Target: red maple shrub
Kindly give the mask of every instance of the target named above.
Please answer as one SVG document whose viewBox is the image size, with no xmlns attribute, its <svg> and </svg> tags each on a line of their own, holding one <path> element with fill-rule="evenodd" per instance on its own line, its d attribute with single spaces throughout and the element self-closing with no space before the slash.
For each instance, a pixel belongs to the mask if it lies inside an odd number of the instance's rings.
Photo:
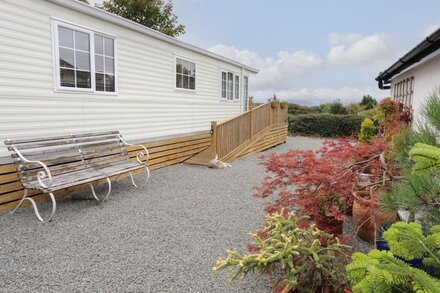
<svg viewBox="0 0 440 293">
<path fill-rule="evenodd" d="M 388 147 L 388 143 L 382 139 L 375 139 L 370 143 L 364 142 L 356 143 L 346 138 L 333 141 L 326 141 L 322 147 L 316 152 L 295 150 L 280 154 L 269 154 L 263 164 L 270 175 L 265 178 L 262 185 L 256 189 L 255 196 L 263 198 L 274 196 L 274 200 L 266 205 L 266 212 L 271 213 L 282 210 L 297 210 L 297 213 L 307 215 L 321 215 L 339 220 L 345 220 L 347 211 L 351 208 L 353 201 L 352 192 L 363 183 L 362 172 L 368 171 L 371 175 L 380 177 L 383 172 L 380 156 Z"/>
</svg>

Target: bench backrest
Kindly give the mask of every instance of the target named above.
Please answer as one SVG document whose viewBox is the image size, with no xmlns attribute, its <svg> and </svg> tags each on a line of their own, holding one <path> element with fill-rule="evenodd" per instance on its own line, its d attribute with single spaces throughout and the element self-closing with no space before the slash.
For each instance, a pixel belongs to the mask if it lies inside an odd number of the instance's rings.
<svg viewBox="0 0 440 293">
<path fill-rule="evenodd" d="M 103 164 L 108 166 L 129 160 L 129 158 L 118 131 L 96 133 L 78 134 L 40 138 L 33 138 L 10 140 L 6 140 L 5 143 L 10 151 L 14 152 L 11 156 L 15 160 L 21 183 L 26 187 L 26 183 L 35 182 L 40 171 L 44 171 L 43 167 L 39 164 L 26 162 L 20 157 L 22 156 L 30 161 L 41 161 L 49 168 L 53 178 L 90 167 L 98 167 Z"/>
</svg>

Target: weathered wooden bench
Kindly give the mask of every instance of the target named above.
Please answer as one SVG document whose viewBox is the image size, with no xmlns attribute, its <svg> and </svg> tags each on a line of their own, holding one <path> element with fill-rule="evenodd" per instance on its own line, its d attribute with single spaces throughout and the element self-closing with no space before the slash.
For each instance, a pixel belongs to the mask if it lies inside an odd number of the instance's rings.
<svg viewBox="0 0 440 293">
<path fill-rule="evenodd" d="M 69 135 L 40 138 L 6 140 L 5 143 L 13 154 L 11 155 L 15 162 L 21 183 L 24 188 L 24 194 L 21 200 L 13 212 L 25 201 L 29 201 L 32 205 L 38 219 L 43 222 L 51 221 L 56 211 L 56 203 L 54 192 L 74 187 L 78 187 L 88 184 L 94 197 L 98 201 L 107 199 L 111 191 L 111 178 L 118 177 L 122 174 L 129 173 L 133 185 L 137 187 L 132 172 L 141 169 L 146 169 L 147 182 L 150 175 L 148 165 L 149 152 L 143 145 L 137 146 L 140 150 L 137 154 L 135 163 L 130 159 L 127 149 L 131 145 L 124 140 L 118 131 L 107 132 Z M 50 214 L 45 220 L 41 215 L 35 201 L 29 194 L 29 190 L 38 190 L 49 195 L 52 202 L 52 209 Z M 103 196 L 98 196 L 92 183 L 101 180 L 105 180 L 108 188 L 107 193 Z"/>
</svg>

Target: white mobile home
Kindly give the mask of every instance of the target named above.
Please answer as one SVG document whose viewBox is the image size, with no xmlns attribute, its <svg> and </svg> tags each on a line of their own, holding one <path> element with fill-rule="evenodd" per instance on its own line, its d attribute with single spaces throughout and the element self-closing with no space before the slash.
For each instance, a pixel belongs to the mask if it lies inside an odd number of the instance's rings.
<svg viewBox="0 0 440 293">
<path fill-rule="evenodd" d="M 401 102 L 410 107 L 414 110 L 414 118 L 419 120 L 421 107 L 426 99 L 440 84 L 440 28 L 430 35 L 396 62 L 378 75 L 377 79 L 380 89 L 391 89 L 391 97 L 395 100 Z"/>
<path fill-rule="evenodd" d="M 73 0 L 0 0 L 0 142 L 0 158 L 9 155 L 3 143 L 3 139 L 16 137 L 53 135 L 89 131 L 119 130 L 127 140 L 144 141 L 149 138 L 208 131 L 212 120 L 222 121 L 237 115 L 247 109 L 248 85 L 250 75 L 257 73 L 255 69 L 199 48 L 86 4 Z"/>
</svg>

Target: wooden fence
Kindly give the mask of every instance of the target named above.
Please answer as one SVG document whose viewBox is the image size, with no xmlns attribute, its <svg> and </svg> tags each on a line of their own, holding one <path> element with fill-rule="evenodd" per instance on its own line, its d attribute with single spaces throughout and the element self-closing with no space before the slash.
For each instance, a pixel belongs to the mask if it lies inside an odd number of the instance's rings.
<svg viewBox="0 0 440 293">
<path fill-rule="evenodd" d="M 211 127 L 211 157 L 218 155 L 220 159 L 227 161 L 231 161 L 236 158 L 243 155 L 252 143 L 270 138 L 269 133 L 278 126 L 287 125 L 287 105 L 274 102 L 270 102 L 252 109 L 238 116 L 226 121 L 219 123 L 213 120 Z M 284 140 L 284 142 L 287 136 L 287 128 Z"/>
</svg>

